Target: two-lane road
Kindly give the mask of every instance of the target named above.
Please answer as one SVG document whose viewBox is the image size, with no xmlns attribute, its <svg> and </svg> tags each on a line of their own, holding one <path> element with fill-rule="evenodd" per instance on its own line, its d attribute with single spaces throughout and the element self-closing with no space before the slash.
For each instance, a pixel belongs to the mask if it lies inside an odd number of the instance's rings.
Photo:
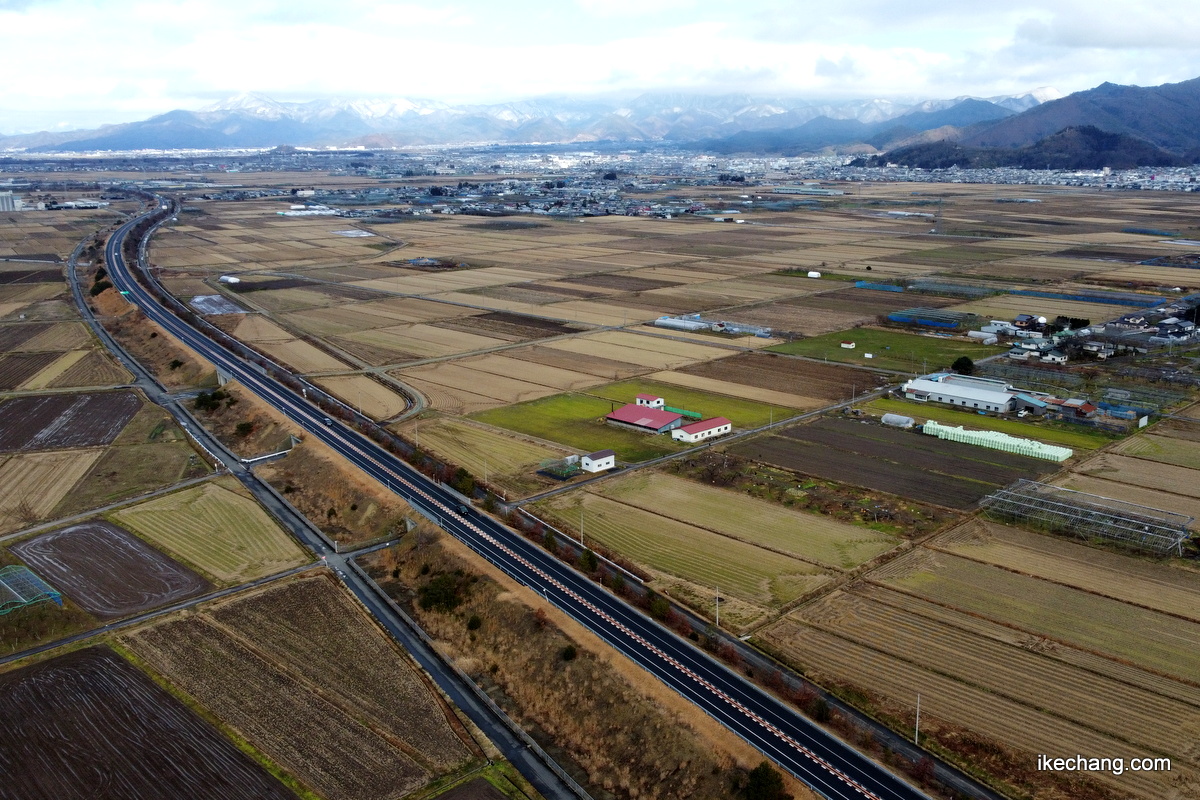
<svg viewBox="0 0 1200 800">
<path fill-rule="evenodd" d="M 842 800 L 919 800 L 926 795 L 796 713 L 783 702 L 765 692 L 496 521 L 472 510 L 461 513 L 458 499 L 365 436 L 337 422 L 326 424 L 324 413 L 310 405 L 305 399 L 263 374 L 257 365 L 249 365 L 172 314 L 136 281 L 122 254 L 123 243 L 138 220 L 131 220 L 110 237 L 106 252 L 112 280 L 146 315 L 372 477 L 438 521 L 440 525 L 507 574 L 539 593 L 827 798 Z"/>
</svg>

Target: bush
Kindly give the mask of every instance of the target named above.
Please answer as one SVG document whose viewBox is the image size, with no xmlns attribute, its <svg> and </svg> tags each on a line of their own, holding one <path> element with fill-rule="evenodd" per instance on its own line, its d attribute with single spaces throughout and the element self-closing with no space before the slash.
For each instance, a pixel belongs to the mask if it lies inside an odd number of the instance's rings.
<svg viewBox="0 0 1200 800">
<path fill-rule="evenodd" d="M 451 611 L 463 602 L 458 580 L 454 574 L 439 574 L 418 590 L 418 601 L 421 608 L 425 610 L 434 610 L 446 612 Z"/>
<path fill-rule="evenodd" d="M 568 662 L 574 660 L 577 656 L 577 649 L 572 643 L 563 648 L 560 654 L 561 659 Z"/>
<path fill-rule="evenodd" d="M 476 614 L 472 614 L 467 621 L 467 629 L 473 631 L 478 630 L 482 625 L 482 620 L 480 616 Z"/>
<path fill-rule="evenodd" d="M 236 433 L 238 436 L 245 437 L 249 436 L 254 430 L 253 422 L 245 421 L 237 424 L 235 428 Z"/>
<path fill-rule="evenodd" d="M 750 772 L 747 783 L 743 791 L 743 796 L 749 800 L 782 800 L 789 796 L 785 794 L 783 778 L 781 773 L 764 760 Z"/>
<path fill-rule="evenodd" d="M 584 549 L 580 555 L 578 562 L 579 569 L 584 572 L 590 574 L 595 572 L 599 566 L 599 562 L 597 557 L 594 552 L 589 549 Z"/>
<path fill-rule="evenodd" d="M 173 359 L 169 364 L 169 368 L 174 371 L 178 369 L 183 366 L 183 362 L 178 359 Z"/>
<path fill-rule="evenodd" d="M 954 371 L 963 375 L 971 375 L 974 371 L 974 361 L 967 356 L 963 355 L 956 359 L 951 366 Z"/>
<path fill-rule="evenodd" d="M 90 295 L 94 297 L 109 289 L 113 288 L 112 283 L 106 280 L 98 280 L 93 286 L 90 291 Z"/>
<path fill-rule="evenodd" d="M 669 601 L 665 598 L 655 594 L 649 601 L 648 610 L 650 615 L 657 620 L 663 620 L 671 613 L 671 607 Z"/>
</svg>

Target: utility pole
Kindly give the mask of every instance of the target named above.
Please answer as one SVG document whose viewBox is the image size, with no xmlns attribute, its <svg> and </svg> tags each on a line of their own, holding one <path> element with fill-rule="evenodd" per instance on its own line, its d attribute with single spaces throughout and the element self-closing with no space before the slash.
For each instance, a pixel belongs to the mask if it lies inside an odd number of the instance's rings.
<svg viewBox="0 0 1200 800">
<path fill-rule="evenodd" d="M 716 603 L 715 624 L 716 628 L 720 628 L 719 616 L 720 606 L 720 602 L 719 585 L 716 589 Z"/>
<path fill-rule="evenodd" d="M 920 709 L 920 693 L 917 694 L 916 715 L 916 720 L 914 728 L 914 744 L 919 746 L 919 731 Z"/>
<path fill-rule="evenodd" d="M 584 509 L 581 501 L 580 508 L 579 542 L 581 549 L 585 549 L 584 540 Z"/>
</svg>

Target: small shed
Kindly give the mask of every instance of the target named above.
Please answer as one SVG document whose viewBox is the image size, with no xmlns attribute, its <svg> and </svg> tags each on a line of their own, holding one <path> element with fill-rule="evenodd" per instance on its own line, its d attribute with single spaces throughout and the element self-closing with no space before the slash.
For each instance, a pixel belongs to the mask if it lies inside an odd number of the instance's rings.
<svg viewBox="0 0 1200 800">
<path fill-rule="evenodd" d="M 665 406 L 665 399 L 659 396 L 648 394 L 638 394 L 636 397 L 636 405 L 649 408 L 660 409 Z"/>
<path fill-rule="evenodd" d="M 615 452 L 610 449 L 605 449 L 582 456 L 581 461 L 581 466 L 584 472 L 592 473 L 596 473 L 609 470 L 615 468 Z"/>
</svg>

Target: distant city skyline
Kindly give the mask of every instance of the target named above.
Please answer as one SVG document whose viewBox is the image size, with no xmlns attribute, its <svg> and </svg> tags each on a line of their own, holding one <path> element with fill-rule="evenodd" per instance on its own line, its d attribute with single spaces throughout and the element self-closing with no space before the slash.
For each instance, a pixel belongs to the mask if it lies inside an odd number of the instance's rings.
<svg viewBox="0 0 1200 800">
<path fill-rule="evenodd" d="M 846 9 L 806 0 L 765 0 L 748 7 L 715 2 L 606 0 L 478 2 L 462 0 L 433 6 L 353 0 L 332 4 L 310 0 L 216 0 L 203 6 L 171 0 L 122 4 L 119 10 L 96 0 L 0 0 L 0 40 L 9 66 L 9 79 L 0 84 L 0 134 L 81 128 L 136 120 L 178 108 L 196 110 L 240 92 L 256 92 L 284 102 L 328 98 L 422 98 L 448 103 L 499 103 L 553 95 L 635 95 L 646 91 L 798 97 L 819 101 L 871 98 L 916 99 L 1019 94 L 1046 85 L 1066 94 L 1107 82 L 1153 85 L 1200 77 L 1200 4 L 1185 2 L 1094 2 L 1055 0 L 978 5 L 931 0 L 917 4 L 863 0 Z"/>
</svg>

